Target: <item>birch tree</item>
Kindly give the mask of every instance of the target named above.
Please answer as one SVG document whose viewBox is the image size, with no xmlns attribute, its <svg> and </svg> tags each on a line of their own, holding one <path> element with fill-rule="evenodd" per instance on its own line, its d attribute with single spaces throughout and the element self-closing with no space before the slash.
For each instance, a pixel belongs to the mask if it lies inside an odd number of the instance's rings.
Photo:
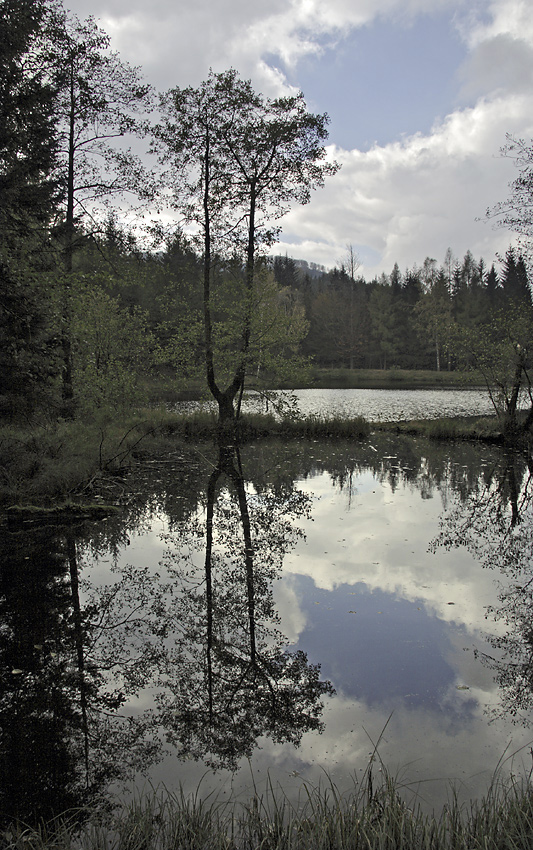
<svg viewBox="0 0 533 850">
<path fill-rule="evenodd" d="M 274 243 L 279 232 L 279 221 L 293 203 L 308 204 L 313 189 L 323 185 L 326 176 L 335 172 L 338 166 L 326 160 L 327 116 L 309 114 L 302 94 L 272 100 L 255 93 L 250 82 L 241 80 L 233 69 L 220 74 L 212 73 L 198 88 L 172 89 L 162 99 L 163 120 L 156 131 L 156 144 L 162 162 L 168 166 L 167 179 L 173 193 L 172 203 L 188 225 L 196 226 L 203 256 L 203 298 L 205 363 L 207 384 L 218 405 L 220 422 L 235 422 L 248 371 L 252 334 L 252 314 L 256 291 L 258 260 L 264 250 Z M 230 254 L 242 264 L 242 283 L 240 331 L 233 373 L 224 386 L 218 378 L 214 343 L 213 286 L 218 258 Z"/>
</svg>

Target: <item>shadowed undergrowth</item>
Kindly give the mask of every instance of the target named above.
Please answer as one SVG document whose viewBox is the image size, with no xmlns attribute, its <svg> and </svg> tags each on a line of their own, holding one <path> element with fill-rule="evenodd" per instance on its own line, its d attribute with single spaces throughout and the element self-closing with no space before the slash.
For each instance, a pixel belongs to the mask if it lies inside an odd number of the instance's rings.
<svg viewBox="0 0 533 850">
<path fill-rule="evenodd" d="M 18 503 L 44 502 L 77 498 L 91 480 L 102 474 L 116 474 L 146 456 L 158 456 L 176 447 L 176 441 L 207 441 L 216 439 L 219 429 L 217 418 L 212 412 L 177 414 L 155 409 L 141 412 L 129 419 L 118 420 L 109 418 L 86 422 L 81 421 L 50 423 L 23 427 L 5 426 L 0 428 L 0 501 L 13 504 Z M 312 417 L 297 419 L 276 420 L 272 415 L 255 414 L 243 417 L 238 423 L 233 436 L 243 442 L 268 437 L 281 437 L 285 439 L 312 438 L 364 439 L 370 432 L 370 426 L 361 418 L 347 420 Z"/>
</svg>

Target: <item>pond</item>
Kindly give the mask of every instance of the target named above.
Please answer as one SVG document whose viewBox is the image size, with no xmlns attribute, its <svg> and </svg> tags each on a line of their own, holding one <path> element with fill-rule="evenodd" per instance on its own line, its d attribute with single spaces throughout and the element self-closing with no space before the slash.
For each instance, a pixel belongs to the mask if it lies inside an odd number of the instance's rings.
<svg viewBox="0 0 533 850">
<path fill-rule="evenodd" d="M 305 785 L 330 781 L 346 791 L 374 757 L 376 774 L 382 761 L 427 810 L 443 805 L 453 780 L 462 799 L 482 795 L 499 760 L 516 774 L 531 768 L 533 602 L 531 593 L 532 513 L 531 457 L 467 443 L 445 444 L 376 433 L 362 443 L 262 442 L 244 447 L 183 444 L 165 458 L 150 461 L 100 495 L 122 505 L 98 523 L 82 517 L 66 526 L 27 522 L 4 530 L 0 545 L 2 588 L 1 602 L 0 809 L 30 819 L 117 792 L 128 792 L 146 782 L 225 796 L 246 796 L 271 784 L 295 799 Z"/>
<path fill-rule="evenodd" d="M 292 391 L 279 391 L 275 394 L 279 400 L 288 399 L 293 395 L 297 403 L 298 410 L 304 415 L 335 416 L 351 418 L 361 416 L 372 422 L 399 421 L 414 419 L 430 419 L 446 416 L 490 415 L 494 413 L 487 391 L 483 389 L 421 389 L 417 390 L 387 389 L 301 389 Z M 265 403 L 257 393 L 249 392 L 244 395 L 243 408 L 245 412 L 265 412 Z M 198 409 L 216 409 L 213 402 L 178 402 L 177 409 L 187 411 Z M 268 409 L 273 410 L 273 406 L 269 404 Z"/>
</svg>

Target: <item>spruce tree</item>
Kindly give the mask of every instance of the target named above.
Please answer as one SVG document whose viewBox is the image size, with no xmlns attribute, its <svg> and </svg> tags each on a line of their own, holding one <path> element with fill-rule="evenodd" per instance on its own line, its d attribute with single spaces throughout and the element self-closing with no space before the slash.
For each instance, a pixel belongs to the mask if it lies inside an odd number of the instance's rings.
<svg viewBox="0 0 533 850">
<path fill-rule="evenodd" d="M 26 415 L 32 411 L 47 388 L 53 369 L 53 343 L 48 333 L 45 301 L 38 285 L 39 275 L 48 264 L 48 236 L 51 217 L 58 198 L 57 186 L 53 178 L 57 149 L 55 130 L 55 93 L 40 65 L 41 29 L 47 12 L 45 4 L 39 0 L 3 0 L 0 12 L 0 188 L 0 414 L 4 416 Z"/>
<path fill-rule="evenodd" d="M 489 304 L 492 308 L 496 307 L 498 302 L 501 288 L 495 267 L 493 263 L 485 279 L 485 284 L 487 296 Z"/>
<path fill-rule="evenodd" d="M 531 295 L 525 263 L 521 255 L 517 256 L 514 248 L 510 247 L 506 253 L 502 273 L 502 288 L 506 304 L 513 304 L 517 306 L 527 307 L 531 307 Z"/>
</svg>

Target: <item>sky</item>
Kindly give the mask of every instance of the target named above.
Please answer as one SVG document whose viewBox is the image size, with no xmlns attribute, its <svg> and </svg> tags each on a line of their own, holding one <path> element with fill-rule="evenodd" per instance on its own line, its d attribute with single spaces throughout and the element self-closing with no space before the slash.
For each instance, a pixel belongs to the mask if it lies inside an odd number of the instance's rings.
<svg viewBox="0 0 533 850">
<path fill-rule="evenodd" d="M 145 79 L 161 91 L 177 86 L 199 85 L 211 68 L 217 72 L 233 67 L 267 97 L 303 91 L 309 110 L 330 115 L 328 152 L 342 167 L 305 206 L 294 207 L 282 220 L 282 234 L 274 252 L 332 267 L 344 262 L 350 245 L 360 258 L 360 272 L 368 278 L 391 271 L 396 262 L 402 270 L 421 264 L 428 255 L 441 263 L 448 248 L 461 260 L 467 250 L 490 265 L 513 242 L 513 234 L 486 219 L 486 210 L 509 196 L 509 183 L 517 176 L 516 163 L 500 154 L 507 134 L 527 140 L 533 139 L 533 11 L 530 0 L 193 0 L 64 0 L 67 8 L 82 19 L 92 14 L 111 37 L 112 45 L 126 61 L 142 68 Z"/>
</svg>

